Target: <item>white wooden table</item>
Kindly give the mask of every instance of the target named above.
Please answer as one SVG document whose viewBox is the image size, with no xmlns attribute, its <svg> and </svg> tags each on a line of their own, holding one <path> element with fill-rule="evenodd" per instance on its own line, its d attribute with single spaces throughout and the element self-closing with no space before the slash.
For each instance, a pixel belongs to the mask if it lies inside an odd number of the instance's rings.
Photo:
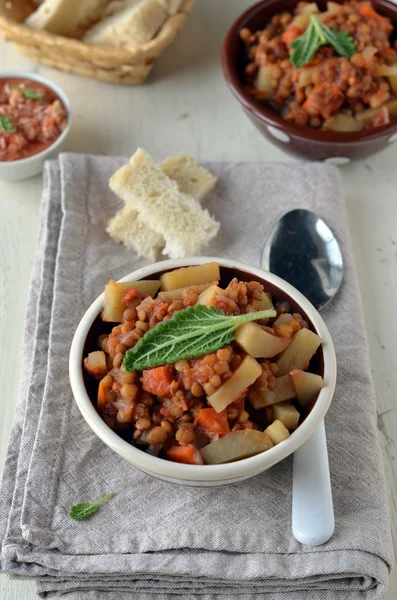
<svg viewBox="0 0 397 600">
<path fill-rule="evenodd" d="M 42 73 L 62 86 L 70 97 L 74 113 L 74 124 L 65 149 L 70 151 L 112 155 L 129 155 L 140 145 L 158 159 L 183 151 L 203 160 L 240 160 L 287 161 L 292 159 L 262 138 L 245 116 L 224 83 L 219 64 L 220 45 L 228 26 L 253 1 L 249 0 L 198 0 L 194 13 L 174 45 L 166 51 L 152 73 L 149 85 L 134 88 L 105 84 L 44 68 L 19 57 L 13 48 L 0 42 L 0 71 L 22 70 Z M 342 175 L 366 318 L 373 374 L 378 395 L 378 423 L 389 487 L 394 539 L 397 534 L 397 452 L 394 440 L 397 436 L 397 367 L 395 339 L 397 335 L 397 215 L 396 172 L 397 146 L 391 146 L 380 155 L 342 168 Z M 25 308 L 36 235 L 41 188 L 41 176 L 27 181 L 14 183 L 0 182 L 0 329 L 2 336 L 0 347 L 0 380 L 2 384 L 0 427 L 0 471 L 3 464 L 17 396 L 20 365 L 19 359 Z M 29 600 L 36 597 L 33 583 L 12 581 L 0 577 L 0 596 L 1 600 Z M 394 572 L 384 600 L 397 600 L 397 577 Z"/>
</svg>

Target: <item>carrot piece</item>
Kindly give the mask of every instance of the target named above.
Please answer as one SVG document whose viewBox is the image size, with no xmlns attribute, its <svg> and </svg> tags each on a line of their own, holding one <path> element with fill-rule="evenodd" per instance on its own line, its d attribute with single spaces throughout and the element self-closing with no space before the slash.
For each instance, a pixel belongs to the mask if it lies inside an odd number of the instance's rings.
<svg viewBox="0 0 397 600">
<path fill-rule="evenodd" d="M 199 450 L 193 445 L 187 445 L 185 446 L 174 446 L 170 448 L 167 452 L 167 458 L 172 461 L 181 463 L 199 465 L 203 465 L 204 463 L 202 456 Z"/>
<path fill-rule="evenodd" d="M 212 434 L 218 434 L 220 437 L 230 432 L 226 409 L 218 413 L 212 408 L 206 408 L 200 410 L 197 416 L 196 422 L 198 426 L 202 428 L 205 433 Z"/>
<path fill-rule="evenodd" d="M 288 45 L 294 40 L 298 37 L 303 34 L 303 30 L 297 26 L 294 25 L 285 30 L 281 37 L 282 41 L 287 45 Z"/>
<path fill-rule="evenodd" d="M 162 366 L 143 371 L 141 380 L 144 391 L 146 391 L 161 397 L 168 397 L 171 395 L 170 390 L 170 385 L 172 381 L 172 374 L 170 368 L 165 366 Z"/>
<path fill-rule="evenodd" d="M 97 405 L 99 410 L 103 411 L 105 408 L 106 404 L 106 400 L 105 396 L 106 394 L 106 390 L 110 388 L 105 387 L 102 379 L 99 383 L 97 399 Z"/>
<path fill-rule="evenodd" d="M 135 288 L 131 288 L 124 293 L 122 297 L 122 303 L 126 303 L 131 301 L 132 300 L 141 296 L 139 291 Z"/>
<path fill-rule="evenodd" d="M 359 13 L 363 16 L 371 17 L 372 18 L 376 20 L 381 24 L 382 24 L 384 29 L 388 32 L 390 33 L 392 29 L 392 26 L 388 20 L 384 17 L 378 13 L 370 6 L 363 6 L 359 9 Z"/>
</svg>

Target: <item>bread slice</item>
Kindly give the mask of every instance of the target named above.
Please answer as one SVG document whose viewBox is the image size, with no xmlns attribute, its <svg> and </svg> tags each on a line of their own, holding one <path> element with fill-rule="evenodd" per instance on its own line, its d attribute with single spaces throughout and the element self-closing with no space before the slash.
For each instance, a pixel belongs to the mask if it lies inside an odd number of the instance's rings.
<svg viewBox="0 0 397 600">
<path fill-rule="evenodd" d="M 159 4 L 165 8 L 167 10 L 168 14 L 173 15 L 177 13 L 180 8 L 182 4 L 183 0 L 157 0 Z"/>
<path fill-rule="evenodd" d="M 147 258 L 153 262 L 155 262 L 159 252 L 164 247 L 164 237 L 150 229 L 139 217 L 138 212 L 127 203 L 108 223 L 106 230 L 112 239 L 117 242 L 122 244 L 129 249 L 135 251 L 138 255 Z"/>
<path fill-rule="evenodd" d="M 159 250 L 164 246 L 164 237 L 156 233 L 142 222 L 138 212 L 128 204 L 109 221 L 106 231 L 117 243 L 122 243 L 128 248 L 135 251 L 138 255 L 143 256 L 154 262 L 158 255 Z M 215 185 L 217 178 L 197 163 L 193 158 L 183 154 L 168 158 L 159 165 L 169 178 L 177 182 L 180 192 L 190 194 L 199 200 Z"/>
<path fill-rule="evenodd" d="M 119 169 L 110 179 L 110 188 L 120 197 L 133 208 L 139 212 L 140 219 L 151 229 L 164 237 L 165 243 L 163 254 L 167 254 L 172 258 L 178 258 L 195 254 L 215 236 L 219 229 L 219 224 L 212 218 L 207 210 L 202 209 L 199 203 L 193 196 L 180 192 L 177 183 L 168 178 L 158 165 L 156 165 L 145 151 L 138 149 L 128 164 Z"/>
<path fill-rule="evenodd" d="M 184 154 L 177 154 L 179 155 L 169 157 L 158 165 L 169 178 L 174 180 L 178 184 L 179 190 L 185 194 L 188 194 L 200 200 L 216 185 L 217 177 L 201 166 L 191 157 Z"/>
<path fill-rule="evenodd" d="M 108 17 L 102 20 L 88 31 L 83 38 L 83 41 L 89 44 L 94 44 L 120 46 L 124 45 L 144 43 L 152 39 L 166 20 L 167 16 L 167 11 L 155 0 L 127 0 L 125 8 L 115 14 Z"/>
<path fill-rule="evenodd" d="M 30 27 L 36 29 L 43 29 L 51 33 L 67 37 L 78 37 L 79 33 L 88 26 L 100 18 L 105 7 L 109 0 L 44 0 L 34 12 L 26 19 L 25 24 Z"/>
</svg>

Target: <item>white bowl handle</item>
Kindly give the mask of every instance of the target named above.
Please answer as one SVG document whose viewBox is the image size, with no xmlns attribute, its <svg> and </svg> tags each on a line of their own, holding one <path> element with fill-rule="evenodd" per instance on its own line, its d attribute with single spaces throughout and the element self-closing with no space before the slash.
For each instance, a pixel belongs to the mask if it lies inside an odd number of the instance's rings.
<svg viewBox="0 0 397 600">
<path fill-rule="evenodd" d="M 324 421 L 320 425 L 307 442 L 295 451 L 293 461 L 293 487 L 292 510 L 292 529 L 294 537 L 303 544 L 310 546 L 320 545 L 329 540 L 333 533 L 335 525 L 327 448 Z"/>
</svg>

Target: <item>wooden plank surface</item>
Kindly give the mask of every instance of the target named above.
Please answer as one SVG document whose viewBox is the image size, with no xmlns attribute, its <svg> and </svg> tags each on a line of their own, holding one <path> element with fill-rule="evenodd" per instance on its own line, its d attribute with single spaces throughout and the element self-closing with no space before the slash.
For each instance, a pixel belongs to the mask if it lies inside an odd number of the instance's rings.
<svg viewBox="0 0 397 600">
<path fill-rule="evenodd" d="M 173 46 L 166 51 L 154 69 L 148 85 L 136 88 L 127 88 L 101 83 L 41 67 L 18 56 L 12 47 L 0 42 L 0 71 L 22 70 L 40 72 L 60 84 L 70 96 L 74 113 L 74 122 L 66 150 L 113 155 L 130 155 L 139 144 L 158 159 L 182 151 L 204 160 L 288 161 L 292 159 L 262 138 L 245 116 L 224 83 L 219 64 L 220 45 L 228 26 L 243 9 L 251 4 L 251 0 L 199 0 L 191 18 Z M 397 296 L 397 251 L 396 144 L 379 155 L 341 169 L 365 313 L 373 375 L 377 391 L 379 432 L 383 450 L 390 497 L 394 540 L 397 540 L 397 468 L 395 440 L 397 436 L 397 362 L 395 348 L 397 329 L 397 312 L 394 307 Z M 7 381 L 7 394 L 2 396 L 0 427 L 0 470 L 4 461 L 8 437 L 14 414 L 20 367 L 19 356 L 31 264 L 35 243 L 42 178 L 37 177 L 26 182 L 12 183 L 0 182 L 0 327 L 4 338 L 0 346 L 0 381 Z M 16 582 L 0 576 L 0 599 L 5 600 L 35 599 L 34 585 L 29 582 Z M 397 600 L 397 578 L 394 572 L 383 600 Z"/>
</svg>

